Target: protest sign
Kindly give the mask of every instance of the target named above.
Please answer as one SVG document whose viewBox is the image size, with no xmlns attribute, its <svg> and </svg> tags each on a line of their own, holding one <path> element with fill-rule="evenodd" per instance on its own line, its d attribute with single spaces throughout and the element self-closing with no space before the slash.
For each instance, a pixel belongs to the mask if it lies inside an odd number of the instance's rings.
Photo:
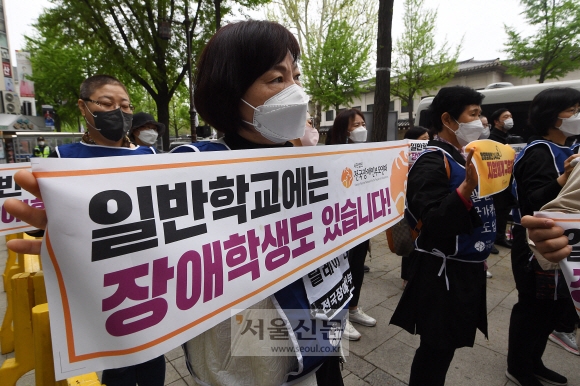
<svg viewBox="0 0 580 386">
<path fill-rule="evenodd" d="M 465 148 L 466 154 L 473 148 L 475 151 L 473 156 L 473 160 L 478 176 L 478 196 L 481 198 L 489 196 L 502 191 L 509 186 L 515 155 L 514 149 L 508 145 L 504 145 L 495 141 L 489 140 L 478 140 L 469 143 Z"/>
<path fill-rule="evenodd" d="M 0 227 L 0 236 L 33 230 L 37 229 L 12 216 L 3 208 L 4 201 L 8 198 L 15 198 L 35 208 L 43 209 L 44 205 L 42 201 L 38 199 L 28 192 L 20 188 L 14 181 L 14 174 L 20 170 L 31 170 L 31 163 L 17 163 L 13 164 L 4 164 L 0 165 L 0 204 L 2 208 Z"/>
<path fill-rule="evenodd" d="M 569 240 L 568 244 L 572 247 L 572 252 L 568 257 L 560 262 L 560 267 L 563 273 L 577 312 L 580 316 L 580 214 L 568 214 L 557 212 L 535 212 L 534 216 L 552 219 L 556 225 L 562 227 Z"/>
<path fill-rule="evenodd" d="M 509 144 L 510 148 L 511 146 L 513 150 L 514 148 L 515 154 L 514 159 L 516 159 L 521 151 L 527 146 L 527 143 L 520 143 L 516 144 Z"/>
<path fill-rule="evenodd" d="M 38 180 L 47 209 L 48 224 L 42 256 L 50 309 L 51 329 L 57 379 L 103 369 L 141 363 L 164 353 L 232 316 L 229 310 L 247 308 L 334 259 L 352 247 L 386 229 L 401 218 L 404 209 L 408 146 L 407 141 L 332 146 L 83 159 L 33 159 L 33 171 Z"/>
<path fill-rule="evenodd" d="M 409 140 L 409 155 L 408 159 L 409 167 L 412 166 L 421 153 L 425 150 L 429 141 L 427 140 Z"/>
</svg>

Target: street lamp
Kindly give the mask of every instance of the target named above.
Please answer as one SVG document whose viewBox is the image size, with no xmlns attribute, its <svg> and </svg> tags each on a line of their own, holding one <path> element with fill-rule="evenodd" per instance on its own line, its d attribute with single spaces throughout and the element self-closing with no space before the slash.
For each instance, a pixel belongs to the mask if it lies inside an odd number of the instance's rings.
<svg viewBox="0 0 580 386">
<path fill-rule="evenodd" d="M 192 54 L 191 29 L 190 31 L 191 21 L 189 17 L 189 12 L 188 1 L 186 0 L 185 3 L 185 18 L 182 24 L 184 25 L 187 44 L 186 45 L 186 49 L 188 73 L 189 102 L 190 108 L 189 112 L 190 120 L 190 124 L 191 142 L 197 142 L 196 126 L 195 122 L 197 113 L 194 104 L 194 96 L 192 72 Z M 158 34 L 161 39 L 168 40 L 171 38 L 171 24 L 172 20 L 168 20 L 164 19 L 159 22 Z"/>
</svg>

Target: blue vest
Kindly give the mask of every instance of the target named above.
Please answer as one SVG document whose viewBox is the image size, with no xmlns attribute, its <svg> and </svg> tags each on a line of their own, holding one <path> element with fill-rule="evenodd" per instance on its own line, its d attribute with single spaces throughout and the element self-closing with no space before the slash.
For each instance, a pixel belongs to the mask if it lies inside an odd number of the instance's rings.
<svg viewBox="0 0 580 386">
<path fill-rule="evenodd" d="M 564 164 L 565 160 L 574 154 L 579 145 L 578 144 L 574 145 L 570 148 L 565 146 L 561 146 L 546 140 L 536 140 L 527 145 L 518 155 L 515 160 L 513 168 L 513 176 L 514 176 L 512 188 L 512 193 L 519 202 L 517 187 L 517 181 L 515 177 L 516 168 L 517 168 L 519 160 L 521 160 L 525 154 L 527 150 L 534 146 L 541 145 L 547 145 L 552 155 L 554 163 L 553 166 L 561 176 L 564 172 Z M 512 210 L 512 214 L 515 224 L 521 225 L 521 219 L 522 215 L 519 206 Z"/>
<path fill-rule="evenodd" d="M 299 346 L 301 351 L 296 352 L 299 365 L 298 370 L 287 375 L 287 382 L 292 382 L 308 375 L 317 370 L 328 356 L 333 353 L 333 347 L 330 343 L 330 339 L 324 339 L 323 334 L 317 333 L 315 340 L 298 340 L 292 329 L 298 326 L 301 321 L 307 321 L 311 319 L 310 306 L 302 277 L 274 294 L 275 304 L 279 313 L 283 319 L 287 320 L 292 328 L 288 329 L 289 336 L 292 340 L 295 346 Z M 202 152 L 209 151 L 220 151 L 231 150 L 224 142 L 219 140 L 210 142 L 194 143 L 179 146 L 173 149 L 170 153 Z M 332 320 L 341 320 L 341 331 L 343 328 L 347 310 L 347 304 Z M 301 352 L 308 353 L 315 352 L 321 352 L 321 356 L 302 355 Z M 283 310 L 293 310 L 288 313 Z"/>
<path fill-rule="evenodd" d="M 417 250 L 438 256 L 449 259 L 467 262 L 482 262 L 487 259 L 493 246 L 496 233 L 496 217 L 492 197 L 478 198 L 476 194 L 477 187 L 472 194 L 471 199 L 474 207 L 477 211 L 484 225 L 473 229 L 472 234 L 466 234 L 456 235 L 455 251 L 449 254 L 444 253 L 436 250 L 430 251 L 421 249 L 421 235 L 416 239 Z M 461 184 L 465 178 L 465 167 L 456 161 L 451 155 L 441 148 L 433 146 L 429 146 L 419 157 L 415 162 L 415 166 L 420 157 L 428 152 L 435 151 L 439 152 L 442 157 L 446 157 L 450 167 L 449 188 L 449 192 L 454 192 Z"/>
<path fill-rule="evenodd" d="M 152 147 L 139 146 L 135 148 L 115 147 L 88 144 L 80 142 L 77 143 L 67 144 L 55 147 L 59 158 L 86 158 L 109 157 L 116 156 L 139 155 L 156 154 Z"/>
</svg>

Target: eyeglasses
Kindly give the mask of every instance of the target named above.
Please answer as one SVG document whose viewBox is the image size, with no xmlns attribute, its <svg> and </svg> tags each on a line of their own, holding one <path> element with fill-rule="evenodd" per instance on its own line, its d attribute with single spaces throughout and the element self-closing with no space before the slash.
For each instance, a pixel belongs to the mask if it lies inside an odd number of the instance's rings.
<svg viewBox="0 0 580 386">
<path fill-rule="evenodd" d="M 97 101 L 90 99 L 87 98 L 82 100 L 93 103 L 94 104 L 107 111 L 111 111 L 116 109 L 119 108 L 124 112 L 128 113 L 132 113 L 135 109 L 135 108 L 132 104 L 128 103 L 124 103 L 120 105 L 115 104 L 111 101 Z"/>
</svg>

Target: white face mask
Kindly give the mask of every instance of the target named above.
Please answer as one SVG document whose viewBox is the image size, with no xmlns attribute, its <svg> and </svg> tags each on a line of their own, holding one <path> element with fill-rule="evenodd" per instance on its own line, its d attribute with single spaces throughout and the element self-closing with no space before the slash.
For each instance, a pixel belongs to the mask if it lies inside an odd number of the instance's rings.
<svg viewBox="0 0 580 386">
<path fill-rule="evenodd" d="M 152 129 L 146 129 L 141 131 L 138 135 L 138 138 L 144 143 L 150 146 L 154 144 L 158 138 L 158 134 L 156 130 Z"/>
<path fill-rule="evenodd" d="M 317 130 L 307 125 L 305 127 L 305 131 L 304 136 L 300 138 L 301 142 L 303 146 L 316 146 L 319 140 L 319 134 Z"/>
<path fill-rule="evenodd" d="M 266 101 L 262 106 L 255 107 L 251 105 L 243 99 L 241 100 L 254 110 L 253 119 L 253 123 L 243 121 L 253 126 L 265 138 L 275 143 L 282 143 L 292 139 L 300 138 L 304 135 L 305 127 L 304 122 L 305 122 L 309 98 L 302 88 L 295 84 L 286 88 Z"/>
<path fill-rule="evenodd" d="M 506 130 L 510 130 L 514 125 L 513 119 L 511 118 L 509 118 L 503 121 L 503 128 Z"/>
<path fill-rule="evenodd" d="M 481 120 L 477 119 L 470 122 L 464 123 L 460 123 L 456 121 L 460 127 L 455 131 L 445 125 L 445 126 L 455 134 L 461 147 L 467 146 L 466 145 L 471 142 L 477 140 L 482 133 L 484 128 Z"/>
<path fill-rule="evenodd" d="M 40 146 L 44 146 L 45 144 L 45 142 L 43 141 L 39 141 L 38 144 Z"/>
<path fill-rule="evenodd" d="M 355 129 L 349 133 L 349 139 L 353 142 L 357 142 L 359 143 L 366 142 L 367 136 L 367 132 L 366 128 L 361 126 Z"/>
<path fill-rule="evenodd" d="M 490 135 L 490 130 L 489 126 L 484 126 L 481 134 L 478 139 L 488 139 Z"/>
<path fill-rule="evenodd" d="M 561 126 L 557 128 L 563 132 L 566 137 L 574 136 L 576 135 L 580 135 L 580 115 L 576 115 L 568 118 L 558 118 L 562 120 Z"/>
</svg>

